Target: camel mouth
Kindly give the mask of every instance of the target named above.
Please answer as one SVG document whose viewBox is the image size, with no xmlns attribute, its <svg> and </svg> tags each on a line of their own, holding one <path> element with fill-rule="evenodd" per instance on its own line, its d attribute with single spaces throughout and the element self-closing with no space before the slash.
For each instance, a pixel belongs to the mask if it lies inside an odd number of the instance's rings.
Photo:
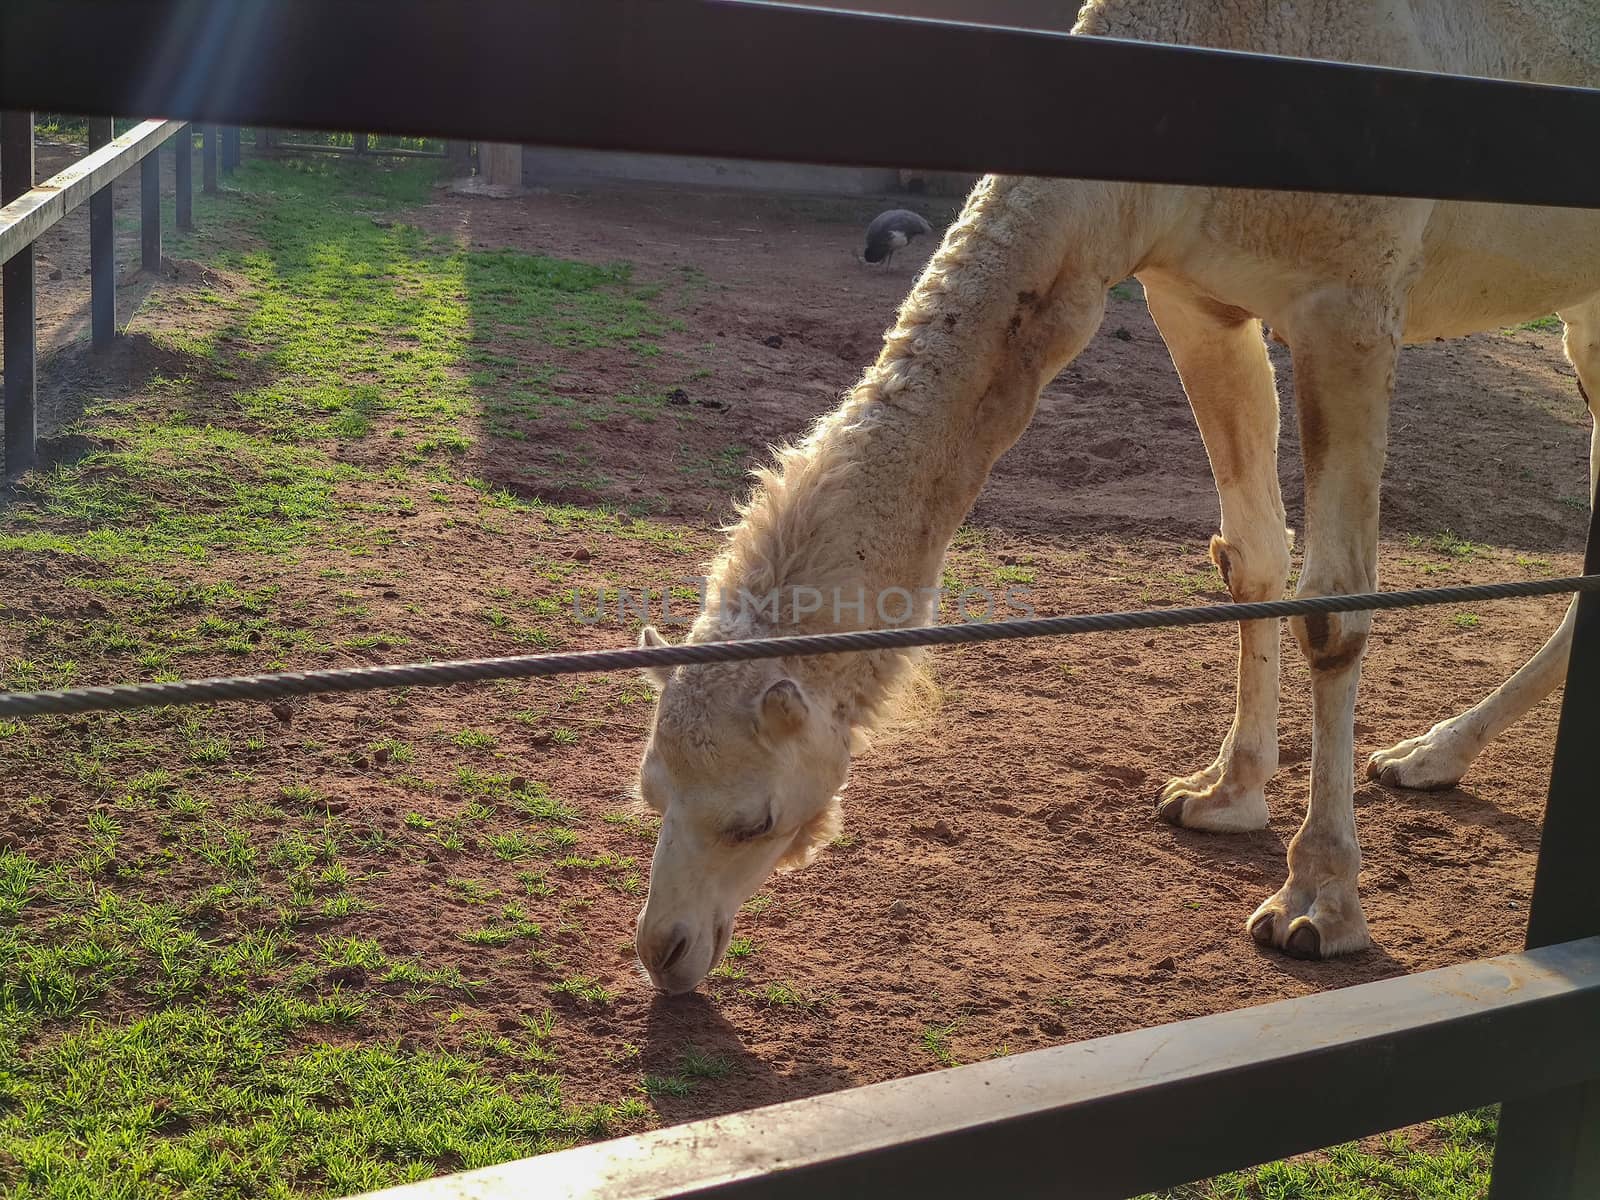
<svg viewBox="0 0 1600 1200">
<path fill-rule="evenodd" d="M 683 969 L 685 964 L 695 962 L 699 945 L 698 939 L 692 940 L 688 946 L 660 971 L 653 970 L 639 958 L 640 965 L 656 990 L 666 996 L 681 996 L 695 991 L 721 962 L 731 942 L 732 919 L 717 919 L 713 926 L 712 952 L 697 972 L 691 973 Z"/>
</svg>

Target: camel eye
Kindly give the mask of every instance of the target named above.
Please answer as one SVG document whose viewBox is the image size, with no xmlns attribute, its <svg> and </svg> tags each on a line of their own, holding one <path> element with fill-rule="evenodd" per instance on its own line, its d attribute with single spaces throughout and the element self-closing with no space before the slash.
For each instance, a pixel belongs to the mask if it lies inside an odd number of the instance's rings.
<svg viewBox="0 0 1600 1200">
<path fill-rule="evenodd" d="M 748 826 L 730 830 L 726 838 L 734 844 L 749 842 L 760 838 L 771 832 L 774 822 L 770 809 L 763 821 L 756 825 Z"/>
</svg>

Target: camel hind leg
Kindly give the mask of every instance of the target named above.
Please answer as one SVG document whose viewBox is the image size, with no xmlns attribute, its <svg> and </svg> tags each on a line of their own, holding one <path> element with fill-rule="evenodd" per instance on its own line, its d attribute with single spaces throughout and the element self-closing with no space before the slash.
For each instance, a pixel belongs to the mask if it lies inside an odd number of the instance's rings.
<svg viewBox="0 0 1600 1200">
<path fill-rule="evenodd" d="M 1575 598 L 1557 630 L 1532 658 L 1497 689 L 1467 711 L 1439 723 L 1425 733 L 1374 754 L 1367 763 L 1367 776 L 1388 787 L 1417 790 L 1454 788 L 1484 747 L 1562 684 L 1566 675 L 1576 606 Z M 1566 323 L 1564 345 L 1595 423 L 1591 433 L 1591 503 L 1596 501 L 1596 485 L 1600 480 L 1600 298 L 1560 314 Z"/>
</svg>

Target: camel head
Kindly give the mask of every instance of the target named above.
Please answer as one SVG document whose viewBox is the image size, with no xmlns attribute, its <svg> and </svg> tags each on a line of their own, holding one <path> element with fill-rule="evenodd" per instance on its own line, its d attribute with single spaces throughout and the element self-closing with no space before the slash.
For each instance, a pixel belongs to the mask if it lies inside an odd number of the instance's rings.
<svg viewBox="0 0 1600 1200">
<path fill-rule="evenodd" d="M 639 777 L 639 796 L 662 816 L 662 823 L 653 857 L 649 891 L 635 931 L 638 956 L 656 987 L 673 994 L 691 991 L 717 964 L 726 950 L 737 911 L 775 871 L 800 867 L 840 832 L 839 800 L 850 765 L 851 729 L 824 697 L 812 694 L 776 660 L 688 667 L 647 673 L 659 694 Z M 644 629 L 642 646 L 665 644 L 653 628 Z"/>
</svg>

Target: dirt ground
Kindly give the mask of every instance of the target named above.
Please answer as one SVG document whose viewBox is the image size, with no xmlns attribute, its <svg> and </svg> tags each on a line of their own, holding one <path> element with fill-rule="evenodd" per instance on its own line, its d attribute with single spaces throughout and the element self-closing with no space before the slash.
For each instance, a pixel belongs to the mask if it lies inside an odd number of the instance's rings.
<svg viewBox="0 0 1600 1200">
<path fill-rule="evenodd" d="M 775 885 L 778 914 L 746 918 L 772 970 L 829 1000 L 803 1023 L 704 999 L 639 999 L 618 1015 L 739 1056 L 746 1083 L 672 1114 L 680 1118 L 903 1074 L 932 1066 L 922 1030 L 940 1029 L 956 1059 L 1036 1048 L 1519 949 L 1558 709 L 1552 699 L 1486 752 L 1459 790 L 1399 795 L 1363 781 L 1356 796 L 1364 855 L 1363 890 L 1376 947 L 1352 959 L 1313 965 L 1258 951 L 1241 932 L 1245 916 L 1281 882 L 1286 844 L 1302 817 L 1310 749 L 1308 677 L 1289 638 L 1282 703 L 1282 769 L 1269 790 L 1273 827 L 1252 836 L 1206 836 L 1153 823 L 1150 800 L 1165 780 L 1210 762 L 1232 713 L 1233 634 L 1214 629 L 1009 646 L 939 655 L 945 707 L 930 727 L 877 750 L 857 766 L 846 802 L 849 846 Z M 662 192 L 442 201 L 423 215 L 428 226 L 483 245 L 507 244 L 578 259 L 628 258 L 648 275 L 694 265 L 713 285 L 687 319 L 706 378 L 684 386 L 719 407 L 693 430 L 644 439 L 623 421 L 592 440 L 615 480 L 556 494 L 594 504 L 658 495 L 669 514 L 700 523 L 727 516 L 730 482 L 673 472 L 674 462 L 794 437 L 860 374 L 931 244 L 916 245 L 885 272 L 851 261 L 861 215 L 844 203 L 820 221 L 773 200 Z M 1031 428 L 999 464 L 971 519 L 994 562 L 1034 564 L 1037 610 L 1049 614 L 1226 599 L 1202 558 L 1217 506 L 1203 450 L 1169 359 L 1140 299 L 1114 299 L 1099 337 L 1047 390 Z M 1401 587 L 1577 570 L 1586 516 L 1587 417 L 1554 333 L 1526 331 L 1407 350 L 1399 376 L 1384 505 L 1383 586 Z M 1565 604 L 1485 605 L 1470 628 L 1452 623 L 1457 610 L 1382 614 L 1368 659 L 1356 730 L 1361 755 L 1427 728 L 1490 690 L 1548 637 Z M 569 792 L 604 793 L 625 785 L 639 742 L 631 728 L 570 766 Z M 494 479 L 539 493 L 544 465 L 570 445 L 495 444 L 488 465 Z M 1302 494 L 1288 352 L 1272 346 L 1285 404 L 1282 478 L 1291 525 L 1300 526 Z M 626 931 L 633 903 L 617 905 L 616 926 Z"/>
<path fill-rule="evenodd" d="M 632 961 L 629 939 L 642 896 L 626 885 L 584 892 L 581 934 L 554 936 L 616 995 L 604 1008 L 566 1004 L 560 1070 L 574 1096 L 612 1095 L 628 1046 L 646 1070 L 667 1070 L 686 1043 L 728 1058 L 734 1070 L 716 1085 L 652 1097 L 661 1120 L 680 1120 L 1509 952 L 1521 946 L 1558 706 L 1549 700 L 1487 751 L 1457 791 L 1401 795 L 1362 781 L 1356 795 L 1373 950 L 1332 963 L 1304 963 L 1256 949 L 1242 929 L 1246 917 L 1283 879 L 1285 846 L 1302 817 L 1310 749 L 1307 672 L 1286 640 L 1280 772 L 1269 787 L 1272 828 L 1247 836 L 1201 835 L 1154 822 L 1151 802 L 1164 781 L 1209 763 L 1231 718 L 1234 633 L 1220 628 L 1039 642 L 938 653 L 941 712 L 859 760 L 846 799 L 846 837 L 805 871 L 776 879 L 736 932 L 753 940 L 749 977 L 721 977 L 678 1000 L 653 995 Z M 872 203 L 638 189 L 479 198 L 442 190 L 402 219 L 475 248 L 507 247 L 590 262 L 631 261 L 637 282 L 669 284 L 683 300 L 654 360 L 610 349 L 509 346 L 481 386 L 491 399 L 557 380 L 569 397 L 662 389 L 682 418 L 638 424 L 623 409 L 592 414 L 577 428 L 488 404 L 471 467 L 519 496 L 634 512 L 684 530 L 689 556 L 587 527 L 539 527 L 539 557 L 579 564 L 567 585 L 669 584 L 712 550 L 747 469 L 770 443 L 800 434 L 863 370 L 933 243 L 918 242 L 884 271 L 854 258 Z M 1033 425 L 996 468 L 951 568 L 979 582 L 1027 574 L 1043 615 L 1225 599 L 1203 553 L 1218 516 L 1205 454 L 1165 351 L 1132 284 L 1119 288 L 1099 337 L 1046 391 Z M 1556 332 L 1519 331 L 1406 350 L 1399 375 L 1384 499 L 1382 585 L 1400 587 L 1576 572 L 1585 524 L 1587 420 Z M 508 711 L 552 686 L 312 699 L 287 723 L 254 706 L 226 710 L 235 730 L 264 739 L 257 770 L 269 780 L 313 727 L 325 749 L 294 766 L 348 819 L 398 827 L 401 813 L 460 802 L 460 795 L 408 796 L 360 750 L 380 726 L 414 736 L 465 726 L 495 729 L 513 770 L 543 779 L 592 822 L 592 848 L 649 862 L 649 831 L 597 819 L 625 809 L 646 715 L 638 703 L 590 723 L 572 746 L 509 722 Z M 1362 758 L 1472 703 L 1524 661 L 1556 626 L 1565 601 L 1542 601 L 1379 615 L 1357 712 Z M 510 651 L 479 619 L 493 589 L 559 595 L 523 567 L 535 547 L 459 527 L 448 507 L 384 517 L 396 534 L 360 587 L 370 630 L 404 630 L 408 646 L 380 645 L 343 662 Z M 341 926 L 401 954 L 462 959 L 460 937 L 482 914 L 440 896 L 455 859 L 414 838 L 380 884 L 390 902 Z M 489 981 L 472 1003 L 502 1029 L 548 1002 L 538 970 L 513 948 L 471 948 L 468 970 Z M 1301 524 L 1301 489 L 1288 352 L 1272 347 L 1285 401 L 1282 478 L 1292 526 Z M 235 571 L 241 584 L 283 583 L 308 621 L 332 604 L 300 570 L 260 564 Z M 364 1020 L 365 1034 L 428 1042 L 436 1024 L 396 1003 Z M 13 611 L 63 614 L 45 574 L 24 582 L 13 568 L 6 586 Z M 625 644 L 632 630 L 617 623 L 564 630 L 563 649 Z M 48 843 L 60 834 L 15 814 L 12 834 Z M 80 272 L 69 246 L 42 251 L 70 277 Z M 195 283 L 158 282 L 153 309 Z M 52 337 L 74 336 L 64 315 Z"/>
</svg>

